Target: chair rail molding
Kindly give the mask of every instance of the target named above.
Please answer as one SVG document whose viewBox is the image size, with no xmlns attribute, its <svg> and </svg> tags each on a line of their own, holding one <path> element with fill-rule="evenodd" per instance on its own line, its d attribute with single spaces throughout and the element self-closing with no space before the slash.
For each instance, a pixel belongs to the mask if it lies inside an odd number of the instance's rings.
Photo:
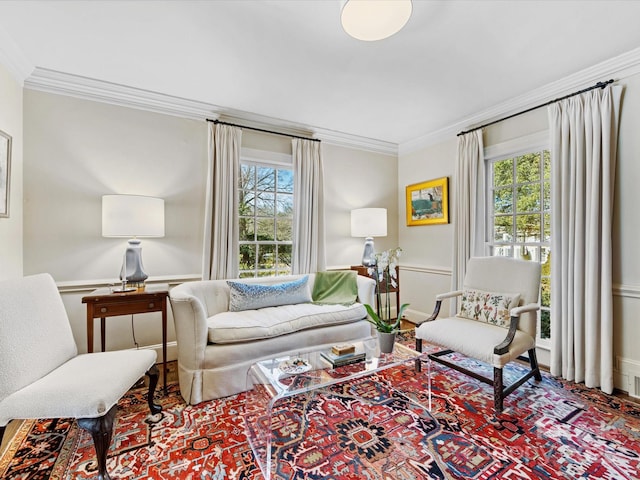
<svg viewBox="0 0 640 480">
<path fill-rule="evenodd" d="M 57 288 L 61 294 L 68 293 L 90 292 L 98 288 L 121 285 L 118 281 L 113 279 L 96 279 L 94 280 L 77 280 L 56 282 Z M 150 284 L 154 284 L 158 283 L 167 284 L 171 287 L 183 283 L 201 280 L 202 274 L 184 274 L 182 275 L 169 275 L 153 277 L 149 277 L 145 283 Z"/>
</svg>

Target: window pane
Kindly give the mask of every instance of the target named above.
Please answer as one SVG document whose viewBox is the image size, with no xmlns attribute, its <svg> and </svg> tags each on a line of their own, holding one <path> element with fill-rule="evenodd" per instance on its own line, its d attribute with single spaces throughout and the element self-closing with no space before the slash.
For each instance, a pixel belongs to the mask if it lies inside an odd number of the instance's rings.
<svg viewBox="0 0 640 480">
<path fill-rule="evenodd" d="M 496 189 L 494 193 L 494 207 L 495 213 L 513 213 L 513 191 L 511 187 Z"/>
<path fill-rule="evenodd" d="M 541 305 L 547 307 L 551 307 L 551 293 L 550 278 L 544 277 L 541 281 Z"/>
<path fill-rule="evenodd" d="M 550 211 L 551 209 L 551 189 L 550 182 L 546 182 L 543 184 L 544 194 L 544 210 L 546 211 Z"/>
<path fill-rule="evenodd" d="M 239 220 L 239 241 L 255 241 L 255 226 L 253 217 L 241 217 Z"/>
<path fill-rule="evenodd" d="M 239 215 L 254 215 L 255 197 L 253 191 L 241 190 L 239 192 Z"/>
<path fill-rule="evenodd" d="M 276 239 L 279 241 L 292 241 L 292 218 L 276 218 Z"/>
<path fill-rule="evenodd" d="M 494 222 L 494 240 L 497 242 L 508 242 L 512 241 L 513 235 L 513 216 L 496 216 Z"/>
<path fill-rule="evenodd" d="M 291 269 L 291 265 L 292 245 L 278 245 L 278 271 L 284 270 L 290 273 Z"/>
<path fill-rule="evenodd" d="M 263 193 L 260 193 L 256 202 L 256 216 L 274 216 L 275 212 L 275 195 L 272 193 L 261 192 Z"/>
<path fill-rule="evenodd" d="M 508 245 L 503 245 L 505 246 L 495 246 L 493 249 L 493 256 L 498 256 L 511 257 L 512 255 L 512 247 Z"/>
<path fill-rule="evenodd" d="M 518 242 L 539 242 L 541 234 L 541 215 L 516 215 L 516 238 Z"/>
<path fill-rule="evenodd" d="M 551 160 L 550 153 L 547 149 L 543 151 L 544 165 L 544 180 L 550 180 L 551 176 Z"/>
<path fill-rule="evenodd" d="M 510 185 L 513 183 L 513 159 L 509 159 L 500 161 L 494 163 L 494 179 L 493 183 L 495 187 Z"/>
<path fill-rule="evenodd" d="M 292 217 L 293 213 L 293 195 L 287 194 L 277 194 L 277 215 L 286 215 Z"/>
<path fill-rule="evenodd" d="M 253 270 L 255 264 L 256 252 L 256 246 L 248 244 L 240 244 L 239 249 L 239 270 Z"/>
<path fill-rule="evenodd" d="M 241 166 L 241 171 L 240 188 L 245 189 L 251 190 L 255 188 L 255 166 L 251 165 L 243 164 Z"/>
<path fill-rule="evenodd" d="M 530 153 L 517 158 L 516 169 L 516 183 L 538 182 L 540 178 L 540 153 Z"/>
<path fill-rule="evenodd" d="M 517 213 L 534 212 L 540 210 L 540 184 L 534 184 L 532 185 L 525 185 L 517 187 Z"/>
<path fill-rule="evenodd" d="M 270 269 L 268 270 L 273 270 L 275 266 L 275 245 L 271 244 L 259 244 L 258 247 L 258 269 L 261 270 Z"/>
<path fill-rule="evenodd" d="M 544 229 L 543 242 L 548 243 L 552 242 L 551 241 L 551 214 L 546 212 L 543 216 L 544 222 Z"/>
<path fill-rule="evenodd" d="M 542 247 L 542 257 L 541 276 L 551 276 L 551 251 L 549 247 Z"/>
<path fill-rule="evenodd" d="M 537 262 L 539 261 L 539 247 L 533 246 L 523 245 L 515 246 L 515 258 L 519 258 L 525 260 L 529 260 Z"/>
<path fill-rule="evenodd" d="M 548 339 L 551 337 L 550 332 L 550 311 L 544 309 L 540 311 L 541 321 L 541 326 L 540 337 L 543 339 Z"/>
<path fill-rule="evenodd" d="M 260 191 L 275 191 L 275 176 L 276 172 L 275 169 L 266 167 L 257 167 L 257 184 L 256 188 Z"/>
<path fill-rule="evenodd" d="M 277 173 L 278 186 L 277 191 L 280 192 L 293 193 L 293 170 L 278 170 Z"/>
<path fill-rule="evenodd" d="M 275 222 L 274 218 L 261 218 L 257 220 L 257 241 L 271 241 L 275 240 Z"/>
</svg>

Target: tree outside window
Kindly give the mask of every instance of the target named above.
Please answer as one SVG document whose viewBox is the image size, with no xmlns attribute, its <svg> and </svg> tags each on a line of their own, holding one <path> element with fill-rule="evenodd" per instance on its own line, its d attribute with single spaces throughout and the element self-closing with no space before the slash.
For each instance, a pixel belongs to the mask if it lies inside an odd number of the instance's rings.
<svg viewBox="0 0 640 480">
<path fill-rule="evenodd" d="M 241 278 L 281 275 L 287 275 L 291 272 L 293 205 L 293 171 L 289 168 L 259 165 L 251 163 L 242 163 L 239 191 L 239 273 Z"/>
<path fill-rule="evenodd" d="M 551 241 L 551 217 L 550 154 L 548 150 L 540 150 L 509 158 L 492 161 L 489 171 L 490 205 L 488 210 L 490 217 L 490 241 L 493 255 L 506 256 L 540 262 L 542 266 L 541 297 L 541 309 L 539 315 L 539 332 L 542 339 L 550 338 Z"/>
</svg>

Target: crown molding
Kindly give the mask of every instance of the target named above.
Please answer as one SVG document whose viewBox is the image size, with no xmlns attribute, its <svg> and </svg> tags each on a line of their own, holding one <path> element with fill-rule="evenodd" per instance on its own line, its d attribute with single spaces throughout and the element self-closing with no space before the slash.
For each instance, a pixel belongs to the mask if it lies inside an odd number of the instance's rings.
<svg viewBox="0 0 640 480">
<path fill-rule="evenodd" d="M 217 119 L 252 127 L 270 130 L 277 129 L 280 133 L 317 138 L 330 144 L 391 155 L 397 155 L 397 144 L 344 133 L 336 132 L 265 116 L 231 109 L 207 103 L 160 93 L 119 84 L 37 67 L 24 81 L 25 88 L 51 93 L 58 94 L 169 115 L 198 120 Z"/>
<path fill-rule="evenodd" d="M 640 73 L 640 47 L 580 71 L 525 94 L 514 98 L 466 118 L 446 127 L 400 144 L 399 149 L 399 155 L 405 155 L 450 139 L 460 132 L 488 122 L 494 121 L 568 94 L 572 92 L 592 85 L 599 81 L 607 80 L 612 77 L 617 81 Z"/>
</svg>

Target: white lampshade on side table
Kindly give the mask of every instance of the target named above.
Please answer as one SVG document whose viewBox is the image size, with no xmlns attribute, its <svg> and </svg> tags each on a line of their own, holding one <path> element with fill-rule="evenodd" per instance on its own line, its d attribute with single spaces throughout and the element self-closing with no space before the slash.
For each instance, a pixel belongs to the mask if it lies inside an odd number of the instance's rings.
<svg viewBox="0 0 640 480">
<path fill-rule="evenodd" d="M 351 237 L 365 237 L 365 243 L 362 261 L 362 265 L 367 266 L 374 266 L 376 263 L 373 237 L 382 237 L 387 235 L 387 210 L 384 208 L 363 208 L 351 210 Z"/>
<path fill-rule="evenodd" d="M 141 243 L 138 237 L 164 237 L 164 200 L 159 198 L 136 195 L 103 195 L 102 200 L 102 237 L 125 237 L 129 238 L 120 274 L 120 278 L 123 282 L 122 290 L 127 291 L 134 290 L 125 288 L 127 282 L 141 288 L 148 277 L 143 268 L 141 253 Z"/>
</svg>

